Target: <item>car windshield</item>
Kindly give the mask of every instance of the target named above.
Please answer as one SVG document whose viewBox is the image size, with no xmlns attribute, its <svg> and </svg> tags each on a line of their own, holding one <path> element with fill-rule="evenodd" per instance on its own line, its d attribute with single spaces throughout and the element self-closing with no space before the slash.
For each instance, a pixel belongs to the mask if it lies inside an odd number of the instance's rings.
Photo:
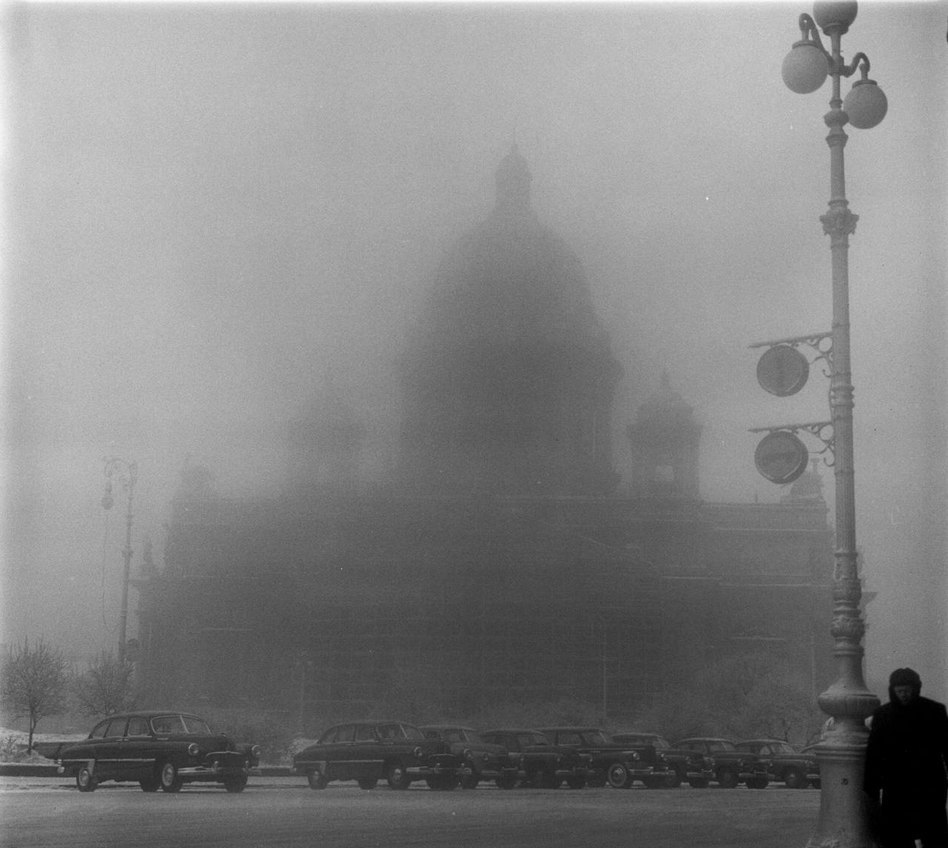
<svg viewBox="0 0 948 848">
<path fill-rule="evenodd" d="M 792 754 L 796 753 L 792 746 L 788 743 L 784 742 L 776 742 L 771 744 L 771 750 L 775 753 L 788 754 Z"/>
<path fill-rule="evenodd" d="M 151 721 L 153 730 L 156 735 L 186 734 L 193 735 L 209 735 L 211 731 L 205 721 L 196 717 L 177 714 L 153 717 Z"/>
<path fill-rule="evenodd" d="M 582 739 L 585 744 L 596 745 L 611 744 L 612 740 L 604 732 L 597 730 L 588 730 L 581 733 Z"/>
<path fill-rule="evenodd" d="M 657 749 L 667 749 L 671 747 L 670 743 L 666 739 L 662 737 L 656 736 L 646 740 L 651 744 Z"/>
<path fill-rule="evenodd" d="M 406 739 L 415 740 L 423 740 L 425 737 L 421 730 L 411 725 L 393 724 L 383 724 L 378 727 L 378 735 L 381 740 L 402 740 Z"/>
<path fill-rule="evenodd" d="M 525 746 L 547 746 L 550 744 L 548 739 L 540 733 L 525 733 L 517 735 L 517 739 L 520 745 Z"/>
<path fill-rule="evenodd" d="M 736 749 L 733 743 L 722 740 L 709 741 L 707 746 L 709 751 L 735 751 Z"/>
</svg>

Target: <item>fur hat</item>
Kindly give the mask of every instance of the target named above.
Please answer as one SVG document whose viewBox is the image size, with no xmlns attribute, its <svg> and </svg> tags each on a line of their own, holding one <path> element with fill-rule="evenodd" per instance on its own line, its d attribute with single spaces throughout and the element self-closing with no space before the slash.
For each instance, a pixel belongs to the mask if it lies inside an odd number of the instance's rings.
<svg viewBox="0 0 948 848">
<path fill-rule="evenodd" d="M 917 672 L 910 668 L 899 668 L 892 672 L 889 679 L 889 684 L 890 688 L 898 686 L 913 686 L 917 690 L 921 688 L 921 679 Z"/>
</svg>

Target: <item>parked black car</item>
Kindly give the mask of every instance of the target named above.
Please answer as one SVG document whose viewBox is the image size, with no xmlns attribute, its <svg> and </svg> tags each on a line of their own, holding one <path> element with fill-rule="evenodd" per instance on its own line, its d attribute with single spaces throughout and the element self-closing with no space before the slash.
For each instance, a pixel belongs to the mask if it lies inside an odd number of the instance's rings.
<svg viewBox="0 0 948 848">
<path fill-rule="evenodd" d="M 742 783 L 753 789 L 764 789 L 769 783 L 767 764 L 754 754 L 746 751 L 738 751 L 733 741 L 715 737 L 693 737 L 677 741 L 672 747 L 680 749 L 694 751 L 710 758 L 713 764 L 714 778 L 718 785 L 725 788 L 733 788 Z"/>
<path fill-rule="evenodd" d="M 820 786 L 820 770 L 819 763 L 815 755 L 811 753 L 798 752 L 790 743 L 782 740 L 764 739 L 737 741 L 736 746 L 738 750 L 752 752 L 768 762 L 768 770 L 771 781 L 783 782 L 788 788 L 805 788 L 811 785 Z"/>
<path fill-rule="evenodd" d="M 520 764 L 520 755 L 510 753 L 503 745 L 485 740 L 475 729 L 458 725 L 441 724 L 437 725 L 425 725 L 420 728 L 426 738 L 442 740 L 452 752 L 460 757 L 462 770 L 460 781 L 462 788 L 474 789 L 482 780 L 492 780 L 502 788 L 511 788 L 516 785 Z"/>
<path fill-rule="evenodd" d="M 113 715 L 97 723 L 86 739 L 79 742 L 49 743 L 37 746 L 41 754 L 59 762 L 59 773 L 74 776 L 80 792 L 92 792 L 104 781 L 135 781 L 146 792 L 178 792 L 186 782 L 212 782 L 222 784 L 228 792 L 242 792 L 249 776 L 259 763 L 259 748 L 250 744 L 237 745 L 224 734 L 213 732 L 203 719 L 193 714 L 171 711 L 125 713 Z"/>
<path fill-rule="evenodd" d="M 652 774 L 652 768 L 642 763 L 639 754 L 629 747 L 615 743 L 605 731 L 595 727 L 564 726 L 566 727 L 544 727 L 538 728 L 554 745 L 568 747 L 591 756 L 591 772 L 587 780 L 589 786 L 602 786 L 608 784 L 615 788 L 629 788 L 636 779 L 644 779 Z"/>
<path fill-rule="evenodd" d="M 695 751 L 675 748 L 662 735 L 646 732 L 625 732 L 611 735 L 614 741 L 641 750 L 640 746 L 649 745 L 662 755 L 670 769 L 670 773 L 665 779 L 665 787 L 676 788 L 686 781 L 694 788 L 706 788 L 714 777 L 714 770 L 711 758 Z"/>
<path fill-rule="evenodd" d="M 417 726 L 402 721 L 360 721 L 336 725 L 326 730 L 315 744 L 308 746 L 294 756 L 294 771 L 306 776 L 311 789 L 323 789 L 333 780 L 356 780 L 362 789 L 373 789 L 379 780 L 384 778 L 392 789 L 404 790 L 415 780 L 425 780 L 430 789 L 449 790 L 456 787 L 462 774 L 462 758 L 450 751 L 449 746 L 437 739 L 427 739 Z"/>
<path fill-rule="evenodd" d="M 573 748 L 553 745 L 543 733 L 530 729 L 507 728 L 484 731 L 481 735 L 486 740 L 505 747 L 508 751 L 520 756 L 520 770 L 518 776 L 523 785 L 539 788 L 557 788 L 564 782 L 569 788 L 580 789 L 585 786 L 591 769 L 592 755 L 579 752 Z M 512 783 L 506 776 L 503 784 L 498 781 L 502 788 L 511 788 L 516 782 L 515 778 Z"/>
</svg>

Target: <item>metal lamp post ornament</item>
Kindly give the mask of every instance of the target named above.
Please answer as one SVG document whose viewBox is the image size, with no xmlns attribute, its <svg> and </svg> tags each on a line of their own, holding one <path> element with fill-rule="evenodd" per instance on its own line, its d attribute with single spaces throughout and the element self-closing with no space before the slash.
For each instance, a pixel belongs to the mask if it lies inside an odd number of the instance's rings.
<svg viewBox="0 0 948 848">
<path fill-rule="evenodd" d="M 829 76 L 833 80 L 829 111 L 823 118 L 829 129 L 831 196 L 827 213 L 821 217 L 824 234 L 829 235 L 832 261 L 832 331 L 753 345 L 768 348 L 758 367 L 758 378 L 763 388 L 779 397 L 795 393 L 805 383 L 807 369 L 785 348 L 811 347 L 829 364 L 831 421 L 756 429 L 770 433 L 759 444 L 755 460 L 762 475 L 777 482 L 788 482 L 802 465 L 795 432 L 806 431 L 823 441 L 823 453 L 830 452 L 835 479 L 835 564 L 833 586 L 834 608 L 831 629 L 839 678 L 817 698 L 821 709 L 830 716 L 817 749 L 821 772 L 821 803 L 817 831 L 810 839 L 807 848 L 867 848 L 872 845 L 862 781 L 867 733 L 865 720 L 879 703 L 864 683 L 862 642 L 865 628 L 860 609 L 862 591 L 858 570 L 855 531 L 853 437 L 853 387 L 851 382 L 848 259 L 849 236 L 855 232 L 857 217 L 849 210 L 845 190 L 843 150 L 848 137 L 842 128 L 848 123 L 860 129 L 875 127 L 888 110 L 885 95 L 873 80 L 868 79 L 869 59 L 860 52 L 846 65 L 841 54 L 841 39 L 857 16 L 857 2 L 816 2 L 812 14 L 799 16 L 800 37 L 782 64 L 782 78 L 793 92 L 805 94 L 818 90 Z M 844 100 L 840 96 L 840 81 L 859 70 L 862 74 Z M 817 27 L 830 39 L 829 51 L 824 47 Z"/>
</svg>

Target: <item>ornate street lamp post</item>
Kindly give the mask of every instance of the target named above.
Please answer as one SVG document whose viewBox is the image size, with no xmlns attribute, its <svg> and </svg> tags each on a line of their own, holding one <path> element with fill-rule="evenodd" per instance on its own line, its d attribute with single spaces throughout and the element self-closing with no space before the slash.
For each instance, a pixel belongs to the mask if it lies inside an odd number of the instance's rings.
<svg viewBox="0 0 948 848">
<path fill-rule="evenodd" d="M 133 517 L 133 502 L 134 488 L 137 481 L 137 463 L 126 461 L 117 457 L 108 457 L 103 460 L 105 464 L 106 488 L 101 503 L 105 510 L 109 510 L 113 506 L 112 485 L 113 476 L 120 480 L 127 491 L 126 538 L 123 553 L 124 562 L 118 650 L 118 661 L 123 666 L 126 660 L 126 636 L 128 612 L 128 593 L 132 553 L 131 536 Z"/>
<path fill-rule="evenodd" d="M 864 848 L 872 844 L 868 828 L 862 778 L 867 730 L 864 722 L 879 702 L 867 689 L 863 676 L 863 638 L 865 627 L 860 611 L 861 585 L 858 570 L 855 531 L 853 447 L 853 387 L 851 382 L 848 259 L 849 236 L 855 232 L 857 217 L 849 209 L 845 194 L 844 147 L 848 138 L 843 128 L 847 122 L 861 130 L 876 126 L 884 117 L 887 106 L 886 97 L 874 81 L 868 79 L 869 59 L 859 52 L 847 66 L 841 55 L 841 39 L 857 15 L 857 2 L 816 2 L 812 18 L 805 13 L 798 18 L 802 36 L 783 62 L 782 73 L 786 85 L 796 93 L 811 93 L 820 88 L 828 76 L 833 80 L 829 112 L 823 117 L 829 129 L 831 195 L 827 213 L 821 217 L 824 233 L 831 237 L 833 316 L 830 351 L 825 354 L 830 364 L 831 445 L 835 479 L 835 565 L 833 587 L 834 608 L 831 629 L 839 678 L 817 699 L 821 709 L 831 717 L 817 750 L 821 768 L 821 803 L 817 833 L 809 840 L 809 848 Z M 859 69 L 861 76 L 843 102 L 840 95 L 840 78 L 852 76 Z M 824 48 L 816 26 L 830 39 L 830 50 Z"/>
</svg>

